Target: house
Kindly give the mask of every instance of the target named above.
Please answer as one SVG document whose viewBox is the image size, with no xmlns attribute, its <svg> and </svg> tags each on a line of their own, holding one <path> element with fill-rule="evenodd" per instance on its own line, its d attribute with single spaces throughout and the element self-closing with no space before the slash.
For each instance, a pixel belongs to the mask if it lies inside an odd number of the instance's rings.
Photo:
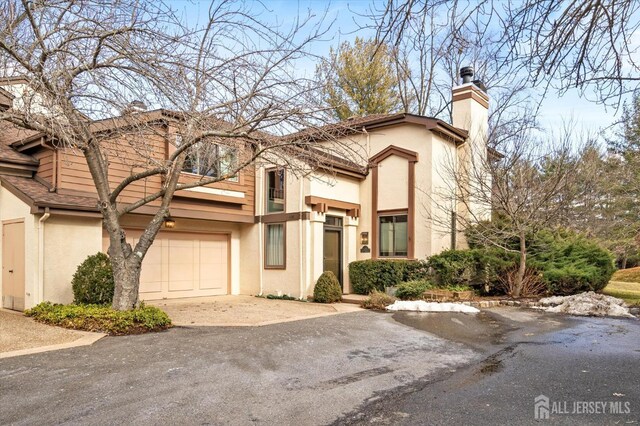
<svg viewBox="0 0 640 426">
<path fill-rule="evenodd" d="M 466 79 L 453 90 L 453 123 L 405 113 L 362 117 L 286 137 L 314 139 L 314 148 L 307 153 L 319 163 L 312 173 L 301 176 L 281 165 L 261 163 L 247 167 L 232 179 L 176 193 L 170 208 L 172 220 L 161 230 L 143 262 L 140 296 L 146 300 L 230 294 L 287 294 L 302 298 L 312 294 L 315 281 L 324 270 L 334 271 L 347 294 L 351 291 L 347 269 L 351 261 L 374 258 L 421 259 L 464 242 L 455 226 L 455 214 L 467 214 L 443 194 L 452 188 L 452 177 L 445 172 L 445 162 L 455 171 L 471 152 L 485 152 L 488 117 L 488 98 L 483 86 Z M 46 300 L 65 304 L 73 300 L 69 282 L 78 264 L 89 255 L 108 249 L 108 238 L 103 229 L 93 183 L 84 158 L 73 150 L 54 145 L 40 133 L 22 130 L 3 122 L 0 126 L 0 203 L 2 275 L 0 289 L 4 308 L 24 309 Z M 165 158 L 173 147 L 166 139 L 176 138 L 169 111 L 151 111 L 139 113 L 151 130 L 146 144 L 158 158 Z M 153 205 L 142 207 L 121 218 L 128 237 L 134 243 L 153 211 Z M 124 204 L 159 187 L 159 177 L 151 177 L 133 184 L 118 197 Z M 348 143 L 368 157 L 368 165 L 335 156 L 330 146 L 337 140 Z M 0 91 L 0 108 L 10 108 L 18 91 L 11 83 Z M 114 158 L 110 160 L 110 173 L 117 178 L 131 170 Z M 198 168 L 188 161 L 183 179 L 197 178 Z M 94 124 L 97 132 L 119 125 L 116 119 Z M 121 158 L 134 158 L 136 153 L 124 150 Z"/>
</svg>

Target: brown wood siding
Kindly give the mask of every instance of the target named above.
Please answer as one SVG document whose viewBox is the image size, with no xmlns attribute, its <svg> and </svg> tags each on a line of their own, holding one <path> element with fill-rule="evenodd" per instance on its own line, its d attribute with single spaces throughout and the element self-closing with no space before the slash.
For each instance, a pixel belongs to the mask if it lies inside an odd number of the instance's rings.
<svg viewBox="0 0 640 426">
<path fill-rule="evenodd" d="M 44 148 L 32 155 L 40 161 L 36 175 L 48 183 L 53 185 L 54 168 L 54 159 L 53 150 Z"/>
<path fill-rule="evenodd" d="M 249 216 L 253 218 L 254 214 L 255 175 L 252 165 L 241 172 L 237 182 L 221 182 L 209 185 L 206 187 L 226 190 L 243 192 L 242 204 L 211 200 L 205 198 L 211 198 L 203 195 L 202 199 L 194 198 L 197 193 L 193 191 L 189 192 L 190 198 L 181 198 L 178 192 L 171 205 L 172 209 L 197 212 L 200 218 L 204 212 Z M 96 192 L 90 172 L 82 154 L 68 150 L 59 153 L 60 170 L 58 179 L 60 191 L 95 194 Z M 112 188 L 132 172 L 141 171 L 140 167 L 135 167 L 136 158 L 140 157 L 125 141 L 115 141 L 117 155 L 110 155 L 109 180 Z M 159 175 L 132 183 L 119 197 L 119 202 L 127 204 L 138 200 L 146 195 L 152 194 L 160 189 L 162 181 Z M 165 157 L 166 144 L 163 138 L 156 134 L 149 134 L 148 139 L 147 151 L 152 153 L 154 158 L 161 160 Z M 181 180 L 181 183 L 193 178 L 186 174 Z M 148 205 L 159 205 L 159 200 Z"/>
</svg>

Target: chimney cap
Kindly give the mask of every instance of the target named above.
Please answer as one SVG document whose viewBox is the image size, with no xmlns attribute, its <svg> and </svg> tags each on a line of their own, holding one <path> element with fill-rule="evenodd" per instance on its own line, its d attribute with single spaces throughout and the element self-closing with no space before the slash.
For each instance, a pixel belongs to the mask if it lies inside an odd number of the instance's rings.
<svg viewBox="0 0 640 426">
<path fill-rule="evenodd" d="M 462 79 L 462 84 L 471 83 L 474 75 L 474 68 L 470 66 L 466 66 L 468 67 L 464 67 L 460 68 L 460 76 Z"/>
</svg>

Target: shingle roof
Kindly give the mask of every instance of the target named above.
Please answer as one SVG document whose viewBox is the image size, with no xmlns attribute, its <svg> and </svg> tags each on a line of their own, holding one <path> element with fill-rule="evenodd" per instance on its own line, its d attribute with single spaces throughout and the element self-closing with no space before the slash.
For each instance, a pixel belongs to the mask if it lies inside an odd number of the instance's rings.
<svg viewBox="0 0 640 426">
<path fill-rule="evenodd" d="M 406 113 L 397 113 L 393 114 L 377 114 L 360 117 L 355 117 L 335 123 L 317 127 L 308 128 L 296 133 L 287 136 L 284 138 L 319 140 L 330 137 L 339 137 L 360 132 L 364 129 L 370 128 L 387 126 L 404 123 L 410 123 L 423 125 L 429 129 L 435 131 L 439 131 L 459 140 L 463 140 L 468 136 L 468 132 L 462 129 L 457 128 L 437 118 L 429 117 Z"/>
<path fill-rule="evenodd" d="M 0 161 L 6 161 L 21 164 L 34 165 L 38 165 L 38 160 L 28 155 L 23 154 L 16 151 L 12 148 L 10 146 L 12 142 L 30 137 L 38 133 L 36 132 L 17 127 L 6 121 L 0 121 Z"/>
<path fill-rule="evenodd" d="M 40 180 L 35 178 L 6 175 L 0 175 L 0 181 L 4 185 L 17 196 L 35 207 L 45 207 L 77 210 L 92 211 L 99 212 L 97 198 L 82 196 L 67 195 L 49 191 L 50 187 Z"/>
</svg>

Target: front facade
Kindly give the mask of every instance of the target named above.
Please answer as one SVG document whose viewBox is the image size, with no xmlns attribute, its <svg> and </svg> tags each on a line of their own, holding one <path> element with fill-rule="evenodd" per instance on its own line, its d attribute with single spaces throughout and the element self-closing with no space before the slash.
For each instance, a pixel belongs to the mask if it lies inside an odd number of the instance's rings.
<svg viewBox="0 0 640 426">
<path fill-rule="evenodd" d="M 173 227 L 163 227 L 143 261 L 140 295 L 145 300 L 233 294 L 286 294 L 304 299 L 313 293 L 314 283 L 323 271 L 331 269 L 339 278 L 345 293 L 351 292 L 347 265 L 354 260 L 385 258 L 422 259 L 463 242 L 455 223 L 455 214 L 463 214 L 451 194 L 452 176 L 472 145 L 485 150 L 488 97 L 479 87 L 470 82 L 454 89 L 453 125 L 431 118 L 402 114 L 359 118 L 338 124 L 342 140 L 365 154 L 369 164 L 356 164 L 327 154 L 312 174 L 302 175 L 286 167 L 263 163 L 246 168 L 233 179 L 176 193 L 170 208 Z M 2 227 L 1 255 L 3 271 L 0 289 L 3 307 L 23 310 L 43 301 L 70 303 L 73 298 L 70 282 L 75 269 L 87 256 L 109 248 L 96 203 L 95 190 L 83 156 L 71 150 L 56 147 L 40 135 L 4 125 L 0 136 L 0 220 Z M 176 137 L 170 119 L 155 111 L 144 114 L 151 127 L 159 130 L 148 136 L 147 145 L 161 159 L 173 149 L 165 140 Z M 129 240 L 135 242 L 154 210 L 153 203 L 123 217 L 122 222 Z M 127 203 L 160 187 L 160 181 L 149 178 L 135 184 L 122 193 L 119 202 Z M 131 170 L 114 158 L 109 168 L 115 182 Z M 0 91 L 0 108 L 10 108 L 13 90 Z M 317 139 L 318 154 L 331 152 L 331 142 Z M 197 171 L 192 164 L 180 179 L 197 179 Z"/>
</svg>

